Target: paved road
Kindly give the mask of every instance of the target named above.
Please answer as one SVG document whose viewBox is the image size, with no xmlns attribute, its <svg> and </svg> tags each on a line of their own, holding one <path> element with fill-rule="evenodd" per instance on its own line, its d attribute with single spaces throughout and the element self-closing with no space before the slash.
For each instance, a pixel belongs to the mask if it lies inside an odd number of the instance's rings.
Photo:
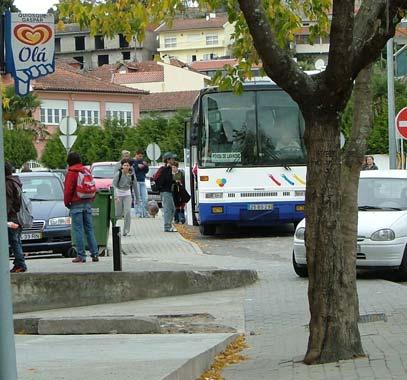
<svg viewBox="0 0 407 380">
<path fill-rule="evenodd" d="M 227 368 L 223 373 L 226 380 L 268 379 L 285 380 L 307 380 L 324 379 L 329 380 L 342 379 L 347 380 L 356 379 L 399 380 L 407 378 L 407 289 L 399 284 L 382 280 L 379 276 L 373 275 L 359 277 L 358 288 L 361 315 L 386 315 L 386 321 L 376 321 L 359 325 L 366 357 L 362 358 L 315 366 L 306 366 L 301 362 L 307 347 L 309 314 L 307 296 L 308 281 L 296 276 L 291 266 L 292 242 L 293 229 L 290 225 L 275 230 L 266 229 L 257 231 L 245 229 L 229 231 L 215 237 L 201 237 L 194 228 L 192 234 L 204 252 L 211 255 L 236 257 L 237 260 L 250 257 L 252 268 L 259 270 L 260 282 L 247 288 L 244 304 L 245 316 L 245 328 L 248 335 L 247 339 L 250 347 L 246 352 L 250 359 L 241 363 Z"/>
</svg>

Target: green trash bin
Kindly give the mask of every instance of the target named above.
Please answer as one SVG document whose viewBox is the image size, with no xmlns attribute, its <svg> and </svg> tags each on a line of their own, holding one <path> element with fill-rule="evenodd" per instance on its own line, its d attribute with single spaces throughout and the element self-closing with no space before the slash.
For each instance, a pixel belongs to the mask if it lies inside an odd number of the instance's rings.
<svg viewBox="0 0 407 380">
<path fill-rule="evenodd" d="M 109 234 L 110 222 L 114 223 L 115 213 L 114 205 L 113 188 L 109 190 L 105 189 L 101 189 L 97 191 L 95 199 L 92 203 L 92 216 L 94 232 L 100 255 L 107 255 L 107 246 Z M 73 257 L 77 255 L 75 244 L 75 237 L 73 233 L 71 233 L 72 243 L 72 251 L 69 256 Z M 86 243 L 86 249 L 88 249 L 87 241 Z"/>
</svg>

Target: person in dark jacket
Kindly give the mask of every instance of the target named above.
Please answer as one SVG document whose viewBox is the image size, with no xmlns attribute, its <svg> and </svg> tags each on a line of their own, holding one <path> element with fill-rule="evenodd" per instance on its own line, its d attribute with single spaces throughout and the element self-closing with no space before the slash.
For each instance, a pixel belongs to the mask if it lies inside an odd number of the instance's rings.
<svg viewBox="0 0 407 380">
<path fill-rule="evenodd" d="M 185 176 L 183 171 L 179 169 L 179 162 L 174 162 L 172 169 L 173 177 L 174 181 L 173 192 L 173 197 L 176 210 L 174 216 L 174 220 L 177 225 L 179 223 L 184 224 L 185 222 L 185 206 L 186 202 L 183 198 L 183 192 L 185 192 Z"/>
<path fill-rule="evenodd" d="M 161 195 L 163 207 L 164 219 L 164 232 L 174 232 L 178 231 L 172 226 L 173 217 L 174 219 L 175 207 L 172 190 L 174 182 L 173 178 L 172 169 L 172 165 L 174 164 L 176 156 L 170 152 L 166 152 L 163 156 L 164 167 L 159 178 L 159 187 Z"/>
<path fill-rule="evenodd" d="M 145 182 L 146 175 L 149 170 L 149 166 L 147 162 L 143 159 L 144 151 L 142 150 L 138 150 L 135 155 L 133 163 L 133 167 L 137 180 L 137 184 L 138 190 L 141 200 L 138 204 L 136 210 L 136 216 L 143 218 L 148 217 L 147 208 L 148 194 Z"/>
<path fill-rule="evenodd" d="M 98 262 L 98 248 L 93 227 L 91 203 L 94 199 L 83 199 L 78 196 L 76 190 L 78 179 L 78 173 L 85 170 L 79 154 L 75 152 L 70 152 L 67 157 L 68 169 L 65 179 L 64 192 L 64 202 L 66 207 L 70 209 L 70 213 L 73 233 L 75 238 L 76 247 L 78 254 L 76 258 L 71 261 L 75 263 L 86 263 L 85 241 L 84 230 L 93 262 Z"/>
<path fill-rule="evenodd" d="M 378 168 L 374 161 L 374 157 L 370 155 L 369 155 L 365 157 L 365 161 L 363 165 L 361 170 L 378 170 Z"/>
<path fill-rule="evenodd" d="M 8 238 L 10 247 L 10 251 L 14 256 L 14 265 L 10 272 L 15 273 L 26 272 L 27 268 L 25 261 L 25 257 L 22 250 L 21 235 L 22 228 L 18 223 L 17 213 L 20 211 L 21 205 L 21 201 L 22 185 L 18 177 L 12 175 L 13 171 L 13 167 L 10 163 L 6 162 L 5 167 L 6 193 L 7 212 L 8 232 Z M 17 224 L 19 228 L 12 228 L 13 224 Z"/>
</svg>

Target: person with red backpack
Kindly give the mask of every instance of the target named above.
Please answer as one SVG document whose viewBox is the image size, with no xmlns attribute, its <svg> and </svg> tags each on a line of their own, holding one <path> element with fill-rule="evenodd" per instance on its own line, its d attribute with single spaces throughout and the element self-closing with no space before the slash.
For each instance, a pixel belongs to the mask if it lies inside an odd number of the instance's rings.
<svg viewBox="0 0 407 380">
<path fill-rule="evenodd" d="M 78 254 L 76 258 L 71 261 L 74 263 L 86 263 L 85 240 L 85 234 L 93 262 L 98 262 L 98 248 L 93 228 L 91 203 L 94 199 L 96 194 L 96 187 L 92 176 L 89 170 L 83 166 L 79 153 L 74 152 L 70 152 L 67 157 L 68 171 L 65 177 L 64 194 L 64 202 L 66 207 L 70 209 L 72 230 L 74 235 Z"/>
</svg>

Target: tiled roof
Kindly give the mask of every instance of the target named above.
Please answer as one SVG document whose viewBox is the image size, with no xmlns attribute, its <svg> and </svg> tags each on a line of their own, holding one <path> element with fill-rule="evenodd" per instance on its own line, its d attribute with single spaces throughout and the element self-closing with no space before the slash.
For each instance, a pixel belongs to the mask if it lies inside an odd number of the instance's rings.
<svg viewBox="0 0 407 380">
<path fill-rule="evenodd" d="M 88 74 L 94 77 L 99 78 L 106 81 L 112 82 L 114 77 L 117 72 L 118 74 L 122 66 L 129 74 L 132 73 L 155 72 L 164 72 L 163 66 L 154 61 L 145 61 L 143 62 L 130 62 L 114 64 L 106 64 L 92 70 L 88 71 Z M 132 83 L 130 82 L 122 82 L 125 83 Z"/>
<path fill-rule="evenodd" d="M 198 72 L 212 70 L 217 70 L 221 69 L 226 65 L 234 66 L 238 63 L 236 59 L 232 58 L 230 59 L 219 59 L 203 61 L 196 61 L 191 64 L 191 67 Z M 253 64 L 253 68 L 258 68 L 262 66 Z"/>
<path fill-rule="evenodd" d="M 34 90 L 59 91 L 84 92 L 111 93 L 132 94 L 147 94 L 148 92 L 115 84 L 78 72 L 76 72 L 65 67 L 57 66 L 55 72 L 44 77 L 38 78 L 31 83 Z"/>
<path fill-rule="evenodd" d="M 228 64 L 232 66 L 236 64 L 237 64 L 237 60 L 233 58 L 231 59 L 218 59 L 214 60 L 198 61 L 191 63 L 191 66 L 194 70 L 201 71 L 220 69 L 224 67 L 224 65 Z"/>
<path fill-rule="evenodd" d="M 166 111 L 173 111 L 184 108 L 191 108 L 195 100 L 199 93 L 199 91 L 180 91 L 178 92 L 151 93 L 142 97 L 140 101 L 140 112 Z"/>
<path fill-rule="evenodd" d="M 114 73 L 112 79 L 113 83 L 118 84 L 142 83 L 157 82 L 164 82 L 164 71 L 152 71 L 150 72 L 132 72 L 123 74 L 119 73 Z"/>
<path fill-rule="evenodd" d="M 216 29 L 222 28 L 224 24 L 228 21 L 227 16 L 219 15 L 214 18 L 206 19 L 207 18 L 191 19 L 175 19 L 170 27 L 164 23 L 156 29 L 157 32 L 168 31 L 179 31 L 184 30 L 203 29 L 218 28 Z"/>
<path fill-rule="evenodd" d="M 56 36 L 66 33 L 79 33 L 88 34 L 90 29 L 86 28 L 80 28 L 79 24 L 73 23 L 66 23 L 61 30 L 56 29 Z M 151 32 L 155 30 L 158 26 L 159 25 L 154 24 L 150 24 L 146 26 L 146 30 Z"/>
</svg>

